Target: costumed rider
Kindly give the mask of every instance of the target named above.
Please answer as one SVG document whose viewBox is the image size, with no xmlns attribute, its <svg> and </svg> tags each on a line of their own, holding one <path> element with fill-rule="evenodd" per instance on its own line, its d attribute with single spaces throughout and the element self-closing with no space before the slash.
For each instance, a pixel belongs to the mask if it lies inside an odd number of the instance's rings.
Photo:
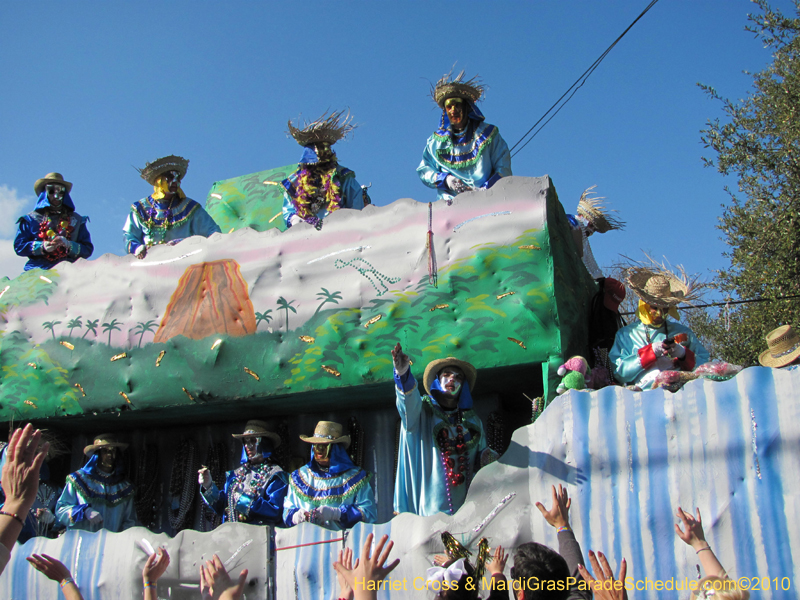
<svg viewBox="0 0 800 600">
<path fill-rule="evenodd" d="M 175 245 L 185 238 L 197 235 L 207 237 L 214 233 L 220 233 L 220 228 L 209 214 L 194 200 L 187 198 L 180 185 L 188 169 L 188 160 L 178 156 L 171 155 L 146 164 L 144 168 L 139 170 L 141 177 L 153 186 L 154 190 L 151 195 L 134 203 L 123 229 L 126 253 L 134 254 L 139 259 L 145 258 L 148 247 L 160 244 Z"/>
<path fill-rule="evenodd" d="M 792 329 L 791 325 L 783 325 L 771 331 L 766 336 L 767 346 L 767 350 L 761 352 L 758 359 L 760 364 L 765 367 L 782 368 L 800 364 L 800 336 Z"/>
<path fill-rule="evenodd" d="M 242 439 L 243 448 L 240 467 L 227 473 L 223 491 L 219 490 L 213 482 L 208 468 L 204 467 L 198 471 L 202 499 L 215 513 L 223 515 L 223 521 L 243 522 L 256 525 L 282 525 L 283 506 L 287 490 L 288 475 L 272 460 L 272 453 L 281 443 L 280 437 L 267 429 L 267 424 L 258 420 L 249 420 L 242 434 L 233 434 L 234 438 Z"/>
<path fill-rule="evenodd" d="M 284 201 L 282 213 L 287 229 L 304 221 L 319 230 L 322 226 L 323 220 L 327 215 L 342 208 L 361 209 L 370 202 L 365 190 L 357 182 L 353 171 L 339 165 L 332 146 L 357 127 L 350 123 L 351 117 L 341 111 L 330 115 L 324 114 L 317 120 L 299 130 L 288 120 L 288 132 L 304 149 L 297 170 L 280 184 L 284 187 Z"/>
<path fill-rule="evenodd" d="M 93 252 L 93 245 L 86 224 L 89 219 L 76 213 L 74 203 L 70 196 L 72 183 L 65 181 L 60 173 L 53 172 L 35 181 L 34 190 L 38 198 L 33 212 L 19 218 L 14 248 L 17 255 L 30 258 L 24 266 L 25 271 L 35 268 L 49 269 L 63 261 L 75 262 L 79 258 L 89 258 Z"/>
<path fill-rule="evenodd" d="M 289 527 L 304 522 L 311 522 L 332 530 L 341 530 L 353 527 L 357 522 L 374 523 L 376 519 L 376 508 L 369 474 L 355 465 L 346 451 L 350 444 L 350 436 L 344 435 L 342 425 L 334 422 L 319 421 L 312 436 L 300 436 L 301 440 L 311 445 L 311 460 L 290 475 L 289 488 L 284 505 L 284 522 Z"/>
<path fill-rule="evenodd" d="M 577 215 L 567 215 L 571 226 L 574 239 L 584 264 L 592 277 L 596 280 L 604 276 L 595 259 L 588 238 L 595 232 L 603 234 L 613 230 L 624 230 L 625 222 L 618 219 L 610 213 L 614 212 L 601 204 L 602 197 L 591 197 L 592 191 L 596 186 L 585 189 L 582 194 L 577 207 Z"/>
<path fill-rule="evenodd" d="M 424 185 L 438 190 L 437 200 L 444 198 L 449 205 L 455 196 L 463 192 L 478 189 L 488 189 L 500 178 L 512 175 L 510 152 L 497 127 L 486 123 L 483 115 L 475 104 L 485 92 L 477 77 L 464 82 L 464 70 L 452 79 L 452 72 L 442 77 L 432 90 L 433 99 L 443 109 L 439 127 L 428 139 L 417 172 Z"/>
<path fill-rule="evenodd" d="M 55 521 L 56 503 L 61 493 L 61 488 L 50 482 L 50 471 L 48 463 L 57 456 L 66 452 L 65 445 L 47 430 L 42 430 L 42 435 L 39 446 L 46 442 L 50 444 L 45 460 L 42 464 L 39 475 L 39 483 L 36 498 L 31 508 L 18 538 L 19 542 L 23 544 L 31 538 L 40 536 L 47 537 L 55 537 L 57 530 L 62 529 Z M 3 441 L 0 445 L 0 472 L 7 462 L 7 444 Z M 3 508 L 6 497 L 4 491 L 0 487 L 0 512 Z"/>
<path fill-rule="evenodd" d="M 659 373 L 663 371 L 692 371 L 696 367 L 709 361 L 709 354 L 690 329 L 678 322 L 677 305 L 683 302 L 690 303 L 697 298 L 697 287 L 662 267 L 637 266 L 626 269 L 625 276 L 628 287 L 634 291 L 640 299 L 637 310 L 638 321 L 624 327 L 617 332 L 609 357 L 614 365 L 616 378 L 620 383 L 643 390 L 651 388 Z"/>
<path fill-rule="evenodd" d="M 497 459 L 499 455 L 488 446 L 482 422 L 473 409 L 473 392 L 477 376 L 476 370 L 470 363 L 451 357 L 431 361 L 424 370 L 423 383 L 428 395 L 421 397 L 417 383 L 410 370 L 410 360 L 399 343 L 392 351 L 396 389 L 396 403 L 401 423 L 394 497 L 394 509 L 395 513 L 410 512 L 426 517 L 440 512 L 453 514 L 463 505 L 470 484 L 477 470 Z"/>
<path fill-rule="evenodd" d="M 121 452 L 127 448 L 128 444 L 120 442 L 114 434 L 99 434 L 94 440 L 93 444 L 85 447 L 84 454 L 90 458 L 84 467 L 67 476 L 66 485 L 56 506 L 56 519 L 68 529 L 78 529 L 92 531 L 103 529 L 114 532 L 120 532 L 137 525 L 134 501 L 134 485 L 125 477 Z"/>
</svg>

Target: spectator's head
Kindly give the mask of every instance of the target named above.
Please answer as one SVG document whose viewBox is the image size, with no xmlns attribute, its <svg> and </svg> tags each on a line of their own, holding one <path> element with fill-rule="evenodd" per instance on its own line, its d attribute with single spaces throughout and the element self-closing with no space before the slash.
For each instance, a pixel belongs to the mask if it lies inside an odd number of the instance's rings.
<svg viewBox="0 0 800 600">
<path fill-rule="evenodd" d="M 475 569 L 467 560 L 463 559 L 455 562 L 452 566 L 456 566 L 460 565 L 462 574 L 457 581 L 457 585 L 447 586 L 443 585 L 435 597 L 439 600 L 473 600 L 478 598 L 478 591 L 480 589 L 480 582 L 475 582 Z"/>
<path fill-rule="evenodd" d="M 750 596 L 748 591 L 740 588 L 736 580 L 725 579 L 714 576 L 709 576 L 699 580 L 697 589 L 692 592 L 692 600 L 749 600 Z"/>
<path fill-rule="evenodd" d="M 423 377 L 424 386 L 429 395 L 445 410 L 451 410 L 457 408 L 468 409 L 472 407 L 472 395 L 477 377 L 477 372 L 474 366 L 467 362 L 452 357 L 432 361 L 427 365 Z"/>
<path fill-rule="evenodd" d="M 568 566 L 564 558 L 559 554 L 547 546 L 533 542 L 520 545 L 514 553 L 514 564 L 510 571 L 515 598 L 519 600 L 565 600 L 569 594 L 567 583 L 570 574 Z M 551 587 L 564 589 L 547 589 Z"/>
</svg>

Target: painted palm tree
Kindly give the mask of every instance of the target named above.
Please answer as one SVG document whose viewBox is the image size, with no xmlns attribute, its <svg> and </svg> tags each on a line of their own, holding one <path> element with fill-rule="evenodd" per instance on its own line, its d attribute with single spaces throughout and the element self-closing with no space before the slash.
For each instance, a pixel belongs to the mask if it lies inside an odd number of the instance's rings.
<svg viewBox="0 0 800 600">
<path fill-rule="evenodd" d="M 120 330 L 119 324 L 120 325 L 122 324 L 115 319 L 114 318 L 111 322 L 107 323 L 103 323 L 102 326 L 104 332 L 108 332 L 108 345 L 111 346 L 111 336 L 112 332 L 116 330 Z"/>
<path fill-rule="evenodd" d="M 330 292 L 325 288 L 321 288 L 321 292 L 317 293 L 318 298 L 322 299 L 322 301 L 316 310 L 314 314 L 316 315 L 320 310 L 326 303 L 331 303 L 338 304 L 338 301 L 342 299 L 341 293 L 340 291 Z"/>
<path fill-rule="evenodd" d="M 289 330 L 289 313 L 290 309 L 293 313 L 297 314 L 296 308 L 292 306 L 293 301 L 287 301 L 282 295 L 277 301 L 279 311 L 281 309 L 286 310 L 286 327 L 287 333 Z"/>
<path fill-rule="evenodd" d="M 139 322 L 133 330 L 134 334 L 139 334 L 140 336 L 138 347 L 141 347 L 143 336 L 145 332 L 153 332 L 156 327 L 157 320 L 150 320 L 146 322 Z"/>
<path fill-rule="evenodd" d="M 69 336 L 72 337 L 72 333 L 73 329 L 78 328 L 78 329 L 82 328 L 82 317 L 80 316 L 69 321 L 68 320 L 67 326 L 69 329 Z"/>
<path fill-rule="evenodd" d="M 262 312 L 255 312 L 256 322 L 256 328 L 260 322 L 264 321 L 269 324 L 273 318 L 271 315 L 272 311 L 271 309 L 267 309 L 266 311 Z"/>
<path fill-rule="evenodd" d="M 61 324 L 61 321 L 48 321 L 43 323 L 43 326 L 45 330 L 50 330 L 54 340 L 55 340 L 54 327 L 59 324 Z"/>
<path fill-rule="evenodd" d="M 99 319 L 93 320 L 87 320 L 86 325 L 87 329 L 85 333 L 83 334 L 82 339 L 85 338 L 88 333 L 91 332 L 97 337 L 97 330 Z"/>
</svg>

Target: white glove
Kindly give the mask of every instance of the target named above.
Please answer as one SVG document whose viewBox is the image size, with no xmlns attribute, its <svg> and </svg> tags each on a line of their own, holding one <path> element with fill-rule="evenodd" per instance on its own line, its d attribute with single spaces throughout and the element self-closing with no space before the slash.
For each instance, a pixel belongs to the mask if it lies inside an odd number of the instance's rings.
<svg viewBox="0 0 800 600">
<path fill-rule="evenodd" d="M 57 246 L 60 246 L 66 249 L 70 246 L 69 245 L 66 239 L 62 236 L 56 236 L 53 240 L 53 242 L 55 242 Z"/>
<path fill-rule="evenodd" d="M 54 252 L 58 247 L 58 244 L 54 241 L 47 241 L 43 242 L 43 247 L 45 251 L 45 252 L 50 253 Z"/>
<path fill-rule="evenodd" d="M 399 343 L 392 351 L 394 368 L 397 375 L 402 377 L 410 369 L 410 358 L 403 352 Z"/>
<path fill-rule="evenodd" d="M 466 185 L 463 181 L 452 175 L 446 175 L 445 182 L 449 189 L 457 194 L 468 191 L 473 188 Z"/>
<path fill-rule="evenodd" d="M 679 359 L 683 359 L 686 354 L 686 350 L 684 346 L 678 343 L 674 343 L 668 347 L 667 351 L 670 357 Z"/>
<path fill-rule="evenodd" d="M 37 509 L 37 517 L 39 521 L 43 524 L 48 525 L 55 521 L 55 516 L 49 509 L 43 508 L 39 508 L 41 509 Z"/>
<path fill-rule="evenodd" d="M 667 353 L 665 345 L 663 341 L 657 341 L 650 344 L 657 359 L 663 356 Z"/>
<path fill-rule="evenodd" d="M 134 252 L 134 256 L 139 259 L 143 259 L 145 256 L 147 252 L 147 247 L 144 243 L 142 245 L 138 247 L 136 251 Z"/>
<path fill-rule="evenodd" d="M 294 513 L 292 517 L 292 521 L 293 525 L 297 525 L 300 523 L 305 521 L 305 511 L 301 510 L 299 510 Z"/>
<path fill-rule="evenodd" d="M 96 525 L 103 522 L 103 518 L 101 514 L 97 511 L 93 509 L 87 509 L 84 514 L 85 518 L 92 524 Z"/>
<path fill-rule="evenodd" d="M 210 489 L 212 484 L 212 480 L 209 469 L 203 468 L 198 471 L 198 483 L 205 489 Z"/>
<path fill-rule="evenodd" d="M 341 512 L 339 508 L 323 505 L 317 509 L 317 513 L 321 521 L 334 521 L 338 522 L 341 518 Z"/>
<path fill-rule="evenodd" d="M 296 214 L 294 214 L 290 216 L 289 222 L 289 226 L 292 227 L 302 222 L 302 219 Z"/>
</svg>

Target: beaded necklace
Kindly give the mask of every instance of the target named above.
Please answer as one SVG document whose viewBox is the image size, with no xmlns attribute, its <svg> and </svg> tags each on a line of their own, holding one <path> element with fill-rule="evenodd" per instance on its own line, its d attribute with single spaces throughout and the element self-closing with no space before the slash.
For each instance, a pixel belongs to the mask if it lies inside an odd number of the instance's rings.
<svg viewBox="0 0 800 600">
<path fill-rule="evenodd" d="M 148 205 L 145 209 L 145 213 L 148 218 L 145 224 L 150 232 L 153 241 L 149 245 L 156 245 L 165 243 L 166 237 L 166 233 L 176 225 L 172 209 L 173 203 L 171 199 L 169 206 L 165 208 L 161 208 L 157 202 L 150 196 L 146 198 Z"/>
<path fill-rule="evenodd" d="M 59 235 L 69 240 L 74 230 L 69 215 L 63 216 L 60 211 L 49 213 L 40 221 L 39 230 L 37 237 L 43 241 L 50 241 Z M 59 246 L 54 251 L 43 254 L 49 261 L 54 262 L 63 259 L 69 254 L 66 248 Z"/>
<path fill-rule="evenodd" d="M 248 462 L 243 465 L 234 471 L 234 477 L 228 492 L 228 513 L 231 521 L 237 522 L 241 520 L 246 521 L 246 515 L 242 515 L 242 520 L 236 510 L 236 507 L 241 496 L 244 495 L 255 498 L 265 488 L 275 472 L 280 470 L 279 466 L 270 464 L 263 462 L 257 465 L 252 465 Z"/>
<path fill-rule="evenodd" d="M 449 514 L 453 514 L 453 507 L 451 493 L 452 489 L 467 482 L 470 474 L 469 463 L 467 457 L 468 448 L 463 433 L 463 414 L 459 408 L 455 414 L 455 427 L 456 433 L 455 437 L 451 439 L 449 428 L 444 428 L 439 431 L 437 438 L 437 443 L 445 477 L 445 483 L 449 509 Z"/>
</svg>

